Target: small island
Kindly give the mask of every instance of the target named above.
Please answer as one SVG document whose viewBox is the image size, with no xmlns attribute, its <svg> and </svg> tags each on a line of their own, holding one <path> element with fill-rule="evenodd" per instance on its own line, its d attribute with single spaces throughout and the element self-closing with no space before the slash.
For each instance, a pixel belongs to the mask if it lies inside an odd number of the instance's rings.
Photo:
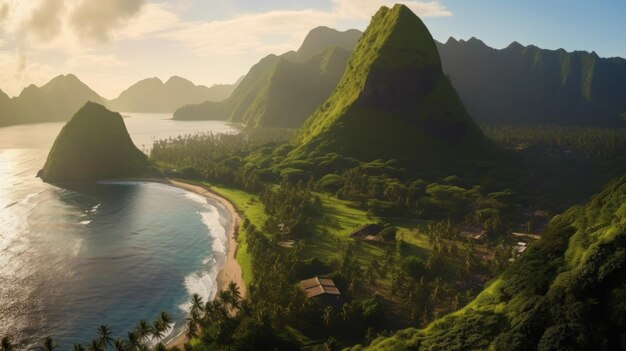
<svg viewBox="0 0 626 351">
<path fill-rule="evenodd" d="M 109 111 L 104 106 L 88 101 L 63 128 L 53 144 L 43 169 L 39 171 L 37 176 L 47 183 L 84 182 L 116 178 L 143 176 L 150 168 L 149 158 L 133 144 L 122 118 L 119 113 Z"/>
</svg>

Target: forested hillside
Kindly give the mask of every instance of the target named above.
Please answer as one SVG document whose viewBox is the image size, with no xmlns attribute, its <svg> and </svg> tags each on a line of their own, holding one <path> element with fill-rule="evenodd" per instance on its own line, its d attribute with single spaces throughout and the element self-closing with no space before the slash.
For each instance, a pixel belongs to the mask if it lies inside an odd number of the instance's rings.
<svg viewBox="0 0 626 351">
<path fill-rule="evenodd" d="M 466 350 L 485 349 L 508 350 L 623 350 L 626 346 L 626 234 L 626 175 L 610 184 L 585 206 L 574 207 L 553 219 L 542 239 L 534 244 L 499 277 L 490 283 L 478 297 L 461 310 L 441 318 L 422 330 L 408 329 L 374 341 L 366 350 Z M 354 350 L 364 349 L 356 346 Z"/>
<path fill-rule="evenodd" d="M 444 71 L 450 78 L 471 115 L 480 123 L 503 124 L 533 124 L 542 123 L 575 126 L 597 126 L 610 127 L 626 125 L 626 60 L 619 58 L 601 58 L 594 52 L 555 50 L 542 49 L 532 45 L 524 46 L 516 42 L 501 50 L 493 49 L 474 37 L 467 41 L 451 38 L 444 44 L 438 43 Z"/>
</svg>

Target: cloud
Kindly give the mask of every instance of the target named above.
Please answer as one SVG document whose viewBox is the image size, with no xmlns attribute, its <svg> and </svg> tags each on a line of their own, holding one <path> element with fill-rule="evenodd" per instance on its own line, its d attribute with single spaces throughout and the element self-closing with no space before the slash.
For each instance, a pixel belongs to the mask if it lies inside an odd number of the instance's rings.
<svg viewBox="0 0 626 351">
<path fill-rule="evenodd" d="M 194 21 L 183 22 L 183 21 L 163 27 L 164 30 L 153 34 L 163 39 L 169 39 L 186 45 L 199 55 L 211 57 L 233 56 L 254 53 L 261 55 L 266 55 L 270 53 L 281 53 L 298 47 L 301 41 L 312 28 L 323 25 L 331 27 L 335 27 L 343 22 L 368 21 L 375 12 L 382 6 L 393 6 L 396 0 L 333 0 L 330 10 L 307 9 L 301 10 L 276 10 L 258 13 L 244 13 L 227 20 L 216 20 L 208 22 Z M 409 1 L 404 3 L 421 17 L 439 17 L 453 15 L 438 1 Z M 276 37 L 284 38 L 279 42 L 268 39 Z M 143 22 L 140 15 L 137 22 Z M 161 11 L 167 10 L 161 5 Z"/>
<path fill-rule="evenodd" d="M 108 68 L 115 67 L 119 67 L 127 65 L 127 62 L 123 61 L 119 59 L 113 55 L 95 55 L 88 54 L 84 55 L 75 55 L 70 58 L 67 62 L 67 66 L 71 68 L 86 67 Z"/>
<path fill-rule="evenodd" d="M 31 84 L 43 85 L 52 77 L 60 73 L 49 65 L 33 62 L 28 62 L 25 55 L 19 50 L 12 51 L 0 51 L 0 81 L 4 84 L 0 89 L 10 96 L 14 96 L 19 95 L 21 89 Z"/>
<path fill-rule="evenodd" d="M 368 19 L 382 6 L 392 7 L 396 2 L 395 0 L 390 1 L 386 0 L 332 0 L 333 6 L 332 12 L 336 13 L 338 16 L 353 19 Z M 405 1 L 403 3 L 419 16 L 424 17 L 434 17 L 451 16 L 451 13 L 438 1 Z"/>
<path fill-rule="evenodd" d="M 26 68 L 27 66 L 27 58 L 23 51 L 22 50 L 18 50 L 17 53 L 17 71 L 20 76 Z"/>
<path fill-rule="evenodd" d="M 65 5 L 64 0 L 42 0 L 32 13 L 30 18 L 25 25 L 25 29 L 42 41 L 47 41 L 53 39 L 61 32 L 62 26 L 62 16 Z"/>
<path fill-rule="evenodd" d="M 8 3 L 2 3 L 0 6 L 0 23 L 4 21 L 7 17 L 9 13 L 10 8 Z"/>
<path fill-rule="evenodd" d="M 73 10 L 69 18 L 69 22 L 75 33 L 81 39 L 102 43 L 108 42 L 111 38 L 112 32 L 126 21 L 138 14 L 145 4 L 145 0 L 82 0 Z"/>
<path fill-rule="evenodd" d="M 83 47 L 93 44 L 99 45 L 108 42 L 134 17 L 138 15 L 148 0 L 8 0 L 0 0 L 0 23 L 4 32 L 32 41 L 33 46 L 39 46 L 43 44 L 48 47 Z"/>
</svg>

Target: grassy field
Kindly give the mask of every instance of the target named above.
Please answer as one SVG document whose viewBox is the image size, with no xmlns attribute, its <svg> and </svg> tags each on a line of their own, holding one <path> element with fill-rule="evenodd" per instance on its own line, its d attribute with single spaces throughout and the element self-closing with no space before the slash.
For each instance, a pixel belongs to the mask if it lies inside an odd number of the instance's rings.
<svg viewBox="0 0 626 351">
<path fill-rule="evenodd" d="M 266 216 L 263 210 L 263 206 L 256 195 L 238 189 L 221 186 L 216 186 L 206 182 L 200 183 L 232 202 L 243 217 L 247 218 L 250 222 L 258 228 L 261 228 L 266 219 Z M 241 267 L 244 281 L 247 287 L 253 280 L 252 261 L 252 257 L 247 249 L 246 234 L 244 230 L 239 229 L 237 239 L 238 243 L 237 256 L 237 260 Z"/>
<path fill-rule="evenodd" d="M 327 194 L 315 193 L 322 201 L 321 214 L 313 218 L 310 224 L 313 229 L 306 238 L 306 244 L 302 259 L 314 257 L 324 262 L 329 262 L 340 257 L 339 245 L 354 240 L 349 236 L 355 229 L 366 224 L 379 222 L 380 218 L 369 216 L 366 212 L 356 208 L 351 202 L 342 200 Z M 201 182 L 201 184 L 211 189 L 231 201 L 246 219 L 258 228 L 262 228 L 267 217 L 263 210 L 263 206 L 257 195 L 235 188 L 211 184 L 207 182 Z M 398 228 L 398 238 L 406 242 L 406 253 L 426 258 L 430 249 L 427 236 L 422 230 L 423 223 L 419 221 L 396 220 L 391 222 Z M 238 236 L 239 246 L 237 254 L 238 261 L 242 267 L 245 283 L 249 284 L 253 280 L 252 269 L 252 259 L 247 249 L 245 231 L 239 231 Z M 382 260 L 386 247 L 385 245 L 362 243 L 357 252 L 357 258 L 363 270 L 373 260 Z M 382 280 L 377 288 L 383 290 L 387 287 L 386 281 Z"/>
</svg>

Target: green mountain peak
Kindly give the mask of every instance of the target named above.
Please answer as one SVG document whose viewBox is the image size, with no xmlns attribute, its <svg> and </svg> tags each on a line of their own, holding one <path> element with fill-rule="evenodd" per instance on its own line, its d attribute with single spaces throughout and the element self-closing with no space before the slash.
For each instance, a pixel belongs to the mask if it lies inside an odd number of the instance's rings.
<svg viewBox="0 0 626 351">
<path fill-rule="evenodd" d="M 148 158 L 133 144 L 120 114 L 108 110 L 103 106 L 89 101 L 81 108 L 63 128 L 55 141 L 44 166 L 38 175 L 46 182 L 79 182 L 115 178 L 139 176 L 149 168 Z"/>
<path fill-rule="evenodd" d="M 392 8 L 383 7 L 376 13 L 349 60 L 346 70 L 338 86 L 331 96 L 307 121 L 298 138 L 299 146 L 291 156 L 298 157 L 313 153 L 336 152 L 363 160 L 388 159 L 435 162 L 452 158 L 473 157 L 483 157 L 490 154 L 491 145 L 467 113 L 448 79 L 443 73 L 441 63 L 435 42 L 423 22 L 405 5 L 397 5 Z"/>
</svg>

